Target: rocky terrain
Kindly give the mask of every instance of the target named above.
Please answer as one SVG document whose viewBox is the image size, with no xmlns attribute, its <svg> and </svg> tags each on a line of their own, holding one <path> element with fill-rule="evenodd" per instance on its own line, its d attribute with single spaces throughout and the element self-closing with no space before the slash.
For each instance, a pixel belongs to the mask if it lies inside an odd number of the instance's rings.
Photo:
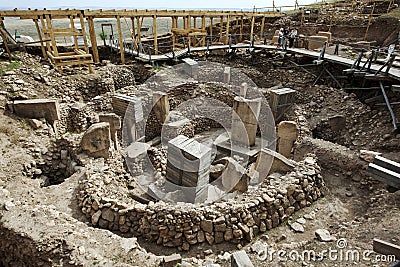
<svg viewBox="0 0 400 267">
<path fill-rule="evenodd" d="M 88 76 L 86 67 L 66 68 L 62 76 L 51 65 L 35 55 L 23 52 L 14 52 L 12 64 L 3 58 L 0 62 L 0 266 L 231 266 L 231 257 L 237 251 L 244 250 L 255 266 L 389 266 L 393 259 L 382 259 L 372 252 L 372 239 L 377 238 L 399 245 L 398 228 L 400 201 L 400 191 L 389 193 L 384 184 L 372 178 L 366 167 L 375 154 L 380 154 L 389 159 L 400 162 L 400 133 L 393 131 L 389 113 L 385 107 L 366 104 L 361 93 L 338 89 L 328 78 L 312 86 L 314 76 L 298 68 L 279 68 L 270 60 L 272 56 L 259 51 L 256 56 L 266 60 L 261 64 L 248 64 L 250 56 L 242 51 L 239 57 L 193 55 L 194 59 L 221 63 L 239 70 L 252 80 L 266 99 L 270 99 L 272 89 L 289 87 L 296 90 L 294 103 L 280 120 L 295 122 L 298 129 L 298 136 L 294 144 L 292 158 L 288 160 L 289 169 L 272 173 L 257 189 L 208 205 L 181 204 L 176 205 L 152 199 L 142 193 L 132 174 L 141 175 L 146 166 L 138 161 L 133 162 L 134 170 L 125 162 L 121 127 L 116 123 L 106 123 L 105 128 L 117 135 L 117 144 L 108 141 L 108 148 L 96 148 L 97 155 L 91 154 L 93 147 L 85 146 L 81 140 L 100 133 L 93 128 L 108 120 L 116 119 L 120 124 L 122 118 L 110 116 L 115 110 L 112 96 L 120 94 L 152 102 L 145 80 L 170 67 L 166 64 L 154 66 L 134 61 L 122 66 L 106 60 L 95 66 L 95 73 Z M 169 93 L 171 110 L 187 100 L 201 96 L 213 97 L 231 106 L 234 94 L 223 86 L 190 82 L 176 88 Z M 28 99 L 56 99 L 59 105 L 60 119 L 55 124 L 43 118 L 29 119 L 18 116 L 10 110 L 10 102 Z M 160 181 L 166 180 L 167 150 L 157 140 L 161 130 L 156 114 L 149 110 L 145 141 L 152 144 L 148 151 L 155 177 Z M 332 31 L 336 39 L 346 44 L 358 40 L 361 35 L 341 34 L 338 25 L 365 27 L 367 4 L 357 1 L 354 17 L 342 17 Z M 185 126 L 180 133 L 189 137 L 196 137 L 220 125 L 210 120 L 198 119 Z M 308 21 L 301 30 L 326 30 L 332 9 L 349 12 L 350 6 L 327 6 L 323 11 L 326 15 L 323 21 Z M 334 259 L 319 252 L 325 250 L 368 252 L 368 258 Z M 381 16 L 372 23 L 369 37 L 383 44 L 391 38 L 387 30 L 375 36 L 379 23 L 393 19 Z M 272 23 L 271 30 L 280 25 L 299 25 L 298 13 Z M 306 251 L 317 252 L 310 258 L 302 258 L 297 254 Z M 399 101 L 399 95 L 390 94 L 391 101 Z M 334 66 L 334 72 L 341 73 L 343 66 Z M 376 9 L 384 13 L 385 7 L 382 2 Z M 400 118 L 400 109 L 396 105 L 393 112 Z M 299 58 L 299 62 L 309 63 L 309 58 Z M 222 166 L 212 165 L 217 171 Z M 280 249 L 284 254 L 276 254 Z"/>
</svg>

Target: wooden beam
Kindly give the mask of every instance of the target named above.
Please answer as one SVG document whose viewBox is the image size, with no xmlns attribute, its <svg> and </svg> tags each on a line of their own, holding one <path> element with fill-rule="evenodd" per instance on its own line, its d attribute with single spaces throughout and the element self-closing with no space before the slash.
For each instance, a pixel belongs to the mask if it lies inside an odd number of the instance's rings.
<svg viewBox="0 0 400 267">
<path fill-rule="evenodd" d="M 134 17 L 130 17 L 131 21 L 131 25 L 132 31 L 131 33 L 133 42 L 134 48 L 137 49 L 136 34 L 135 24 L 135 20 Z"/>
<path fill-rule="evenodd" d="M 262 19 L 261 26 L 260 37 L 262 40 L 263 37 L 265 25 L 265 21 L 266 17 L 264 16 Z"/>
<path fill-rule="evenodd" d="M 204 16 L 201 17 L 202 21 L 202 31 L 206 31 L 206 17 Z M 202 38 L 202 46 L 205 46 L 206 44 L 206 36 Z"/>
<path fill-rule="evenodd" d="M 52 29 L 52 25 L 50 17 L 50 15 L 45 15 L 45 16 L 47 27 L 48 32 L 50 36 L 52 48 L 52 50 L 55 56 L 58 56 L 58 51 L 55 39 L 54 33 Z"/>
<path fill-rule="evenodd" d="M 76 28 L 75 29 L 74 22 L 74 16 L 69 16 L 71 27 L 74 32 Z M 78 37 L 74 35 L 73 37 L 75 49 L 79 48 L 77 38 Z"/>
<path fill-rule="evenodd" d="M 97 38 L 95 30 L 94 22 L 93 17 L 88 17 L 88 23 L 90 36 L 92 48 L 93 54 L 93 58 L 95 63 L 99 63 L 100 62 L 98 50 L 97 43 Z"/>
<path fill-rule="evenodd" d="M 157 27 L 157 17 L 155 14 L 153 17 L 153 33 L 154 43 L 154 47 L 155 55 L 159 54 L 158 53 L 158 44 Z"/>
<path fill-rule="evenodd" d="M 223 28 L 223 16 L 221 16 L 220 19 L 220 33 L 219 31 L 220 38 L 219 38 L 221 42 L 222 38 Z"/>
<path fill-rule="evenodd" d="M 38 20 L 37 18 L 33 20 L 35 24 L 36 29 L 37 31 L 41 46 L 42 53 L 45 60 L 47 60 L 47 55 L 44 44 L 41 31 L 39 25 Z"/>
<path fill-rule="evenodd" d="M 375 238 L 376 239 L 373 239 L 373 251 L 384 255 L 393 255 L 398 259 L 400 259 L 400 246 L 392 244 L 388 242 L 383 241 L 379 239 Z"/>
<path fill-rule="evenodd" d="M 230 22 L 230 18 L 228 14 L 227 18 L 226 31 L 225 45 L 226 44 L 228 44 L 229 40 L 229 36 Z"/>
<path fill-rule="evenodd" d="M 117 19 L 118 33 L 119 41 L 120 45 L 120 49 L 121 63 L 124 64 L 125 64 L 125 55 L 124 51 L 123 40 L 121 24 L 121 20 L 119 15 L 115 18 Z"/>
<path fill-rule="evenodd" d="M 252 15 L 251 25 L 250 40 L 252 40 L 254 32 L 255 17 L 253 16 Z"/>
<path fill-rule="evenodd" d="M 211 37 L 211 41 L 212 40 L 213 30 L 213 17 L 210 17 L 210 18 L 209 33 Z"/>
<path fill-rule="evenodd" d="M 95 18 L 115 18 L 116 16 L 131 17 L 139 16 L 142 17 L 151 17 L 155 14 L 158 17 L 164 17 L 179 16 L 184 17 L 189 15 L 192 16 L 200 17 L 204 15 L 210 17 L 216 17 L 229 15 L 234 16 L 255 16 L 260 17 L 264 16 L 275 17 L 282 17 L 281 12 L 255 12 L 233 11 L 223 11 L 217 10 L 213 11 L 207 10 L 100 10 L 89 10 L 87 9 L 83 11 L 85 18 L 91 16 Z M 67 9 L 63 10 L 0 10 L 0 16 L 5 17 L 18 17 L 22 19 L 34 19 L 39 16 L 50 15 L 52 19 L 63 18 L 70 16 L 78 16 L 82 11 L 80 10 L 69 10 Z"/>
<path fill-rule="evenodd" d="M 90 54 L 87 40 L 86 35 L 85 25 L 84 21 L 84 17 L 82 13 L 79 13 L 79 18 L 80 20 L 82 33 L 83 37 L 84 45 L 84 49 L 87 54 Z M 89 72 L 89 73 L 93 73 L 93 68 L 91 64 L 88 64 Z"/>
<path fill-rule="evenodd" d="M 241 16 L 241 20 L 240 31 L 240 41 L 244 40 L 243 39 L 243 32 L 244 24 L 244 20 L 243 16 Z"/>
<path fill-rule="evenodd" d="M 50 15 L 45 15 L 47 27 L 47 29 L 49 33 L 51 41 L 52 51 L 52 52 L 56 57 L 59 56 L 54 34 L 52 29 L 52 25 L 50 17 Z M 57 65 L 56 66 L 57 70 L 58 68 L 59 73 L 62 73 L 62 67 Z M 54 61 L 53 63 L 55 63 Z"/>
<path fill-rule="evenodd" d="M 197 17 L 195 16 L 193 16 L 193 28 L 197 28 Z"/>
<path fill-rule="evenodd" d="M 50 38 L 50 35 L 48 34 L 47 29 L 43 16 L 40 17 L 41 22 L 42 30 L 46 39 L 46 44 L 47 51 L 52 51 L 50 44 L 50 41 L 52 40 L 48 41 L 47 40 L 51 39 Z"/>
<path fill-rule="evenodd" d="M 140 17 L 136 17 L 137 25 L 137 42 L 140 43 L 141 43 L 141 28 L 142 26 L 141 19 Z"/>
</svg>

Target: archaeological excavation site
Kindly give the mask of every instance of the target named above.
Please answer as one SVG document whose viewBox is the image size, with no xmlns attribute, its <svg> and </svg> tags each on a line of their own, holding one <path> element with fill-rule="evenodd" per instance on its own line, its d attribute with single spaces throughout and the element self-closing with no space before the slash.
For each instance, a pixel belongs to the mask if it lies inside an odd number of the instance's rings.
<svg viewBox="0 0 400 267">
<path fill-rule="evenodd" d="M 398 0 L 334 0 L 307 5 L 252 7 L 246 10 L 198 9 L 189 10 L 157 9 L 61 9 L 0 9 L 0 267 L 27 266 L 162 266 L 166 267 L 337 266 L 400 266 L 400 9 Z"/>
</svg>

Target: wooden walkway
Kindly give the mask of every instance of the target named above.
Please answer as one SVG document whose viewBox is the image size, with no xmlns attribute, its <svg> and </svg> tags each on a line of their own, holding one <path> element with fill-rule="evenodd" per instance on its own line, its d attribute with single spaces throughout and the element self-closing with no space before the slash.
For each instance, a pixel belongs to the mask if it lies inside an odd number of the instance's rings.
<svg viewBox="0 0 400 267">
<path fill-rule="evenodd" d="M 139 53 L 135 50 L 129 49 L 125 49 L 125 52 L 135 57 L 139 60 L 149 62 L 166 61 L 183 57 L 189 54 L 189 52 L 201 52 L 217 50 L 240 49 L 248 49 L 253 48 L 257 50 L 271 50 L 282 51 L 273 45 L 257 45 L 251 46 L 248 44 L 241 43 L 236 45 L 218 45 L 206 47 L 201 47 L 187 48 L 175 51 L 175 55 L 171 52 L 165 54 L 157 55 L 151 55 L 143 53 Z M 354 60 L 335 55 L 325 54 L 324 56 L 324 60 L 332 63 L 339 64 L 350 67 L 354 64 Z M 285 52 L 299 54 L 313 58 L 319 59 L 320 52 L 297 48 L 288 48 Z M 400 69 L 396 68 L 392 66 L 388 73 L 389 77 L 400 80 Z M 383 66 L 378 64 L 371 64 L 371 72 L 376 72 Z M 113 47 L 119 51 L 119 45 L 113 45 Z"/>
</svg>

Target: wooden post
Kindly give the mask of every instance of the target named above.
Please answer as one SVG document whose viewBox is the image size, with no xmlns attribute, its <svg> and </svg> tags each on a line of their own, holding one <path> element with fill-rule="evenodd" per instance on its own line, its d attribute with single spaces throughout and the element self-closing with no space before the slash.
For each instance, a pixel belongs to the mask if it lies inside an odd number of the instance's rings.
<svg viewBox="0 0 400 267">
<path fill-rule="evenodd" d="M 141 29 L 142 25 L 140 17 L 136 17 L 137 25 L 137 42 L 140 43 L 141 43 Z"/>
<path fill-rule="evenodd" d="M 206 28 L 206 19 L 204 15 L 202 17 L 202 31 L 204 32 Z M 202 39 L 202 46 L 205 46 L 206 42 L 206 37 L 205 35 Z"/>
<path fill-rule="evenodd" d="M 219 38 L 221 42 L 222 38 L 223 28 L 223 16 L 221 16 L 220 19 L 220 33 L 219 31 L 220 38 Z"/>
<path fill-rule="evenodd" d="M 48 57 L 45 49 L 42 35 L 40 29 L 38 21 L 38 19 L 33 19 L 33 20 L 35 24 L 36 28 L 39 38 L 41 46 L 42 53 L 45 60 L 47 60 Z"/>
<path fill-rule="evenodd" d="M 131 32 L 134 48 L 135 49 L 137 49 L 136 34 L 135 25 L 135 21 L 134 17 L 130 17 L 131 21 L 132 33 Z"/>
<path fill-rule="evenodd" d="M 252 40 L 254 32 L 255 17 L 253 16 L 252 15 L 251 25 L 250 40 Z"/>
<path fill-rule="evenodd" d="M 191 22 L 191 18 L 190 14 L 187 18 L 187 29 L 189 29 L 190 30 L 192 26 Z"/>
<path fill-rule="evenodd" d="M 265 25 L 265 21 L 266 17 L 264 16 L 263 15 L 261 26 L 260 36 L 261 40 L 263 37 Z"/>
<path fill-rule="evenodd" d="M 118 14 L 116 18 L 117 20 L 118 31 L 120 47 L 121 61 L 122 64 L 125 64 L 125 58 L 123 42 L 123 38 L 122 34 L 121 23 L 120 17 Z"/>
<path fill-rule="evenodd" d="M 100 62 L 98 50 L 97 43 L 97 38 L 96 36 L 94 22 L 93 17 L 89 16 L 87 19 L 89 30 L 91 42 L 93 55 L 95 64 Z"/>
<path fill-rule="evenodd" d="M 157 31 L 157 16 L 155 15 L 153 15 L 153 30 L 154 46 L 155 53 L 157 56 L 158 52 L 158 48 Z"/>
<path fill-rule="evenodd" d="M 82 33 L 84 44 L 84 48 L 86 53 L 89 54 L 88 41 L 87 43 L 86 34 L 84 20 L 83 14 L 82 11 L 79 15 L 81 25 Z M 92 64 L 88 64 L 89 69 L 89 73 L 93 73 L 93 69 Z M 96 47 L 97 49 L 97 46 Z"/>
<path fill-rule="evenodd" d="M 209 30 L 211 38 L 212 40 L 213 30 L 213 17 L 210 17 L 210 21 Z"/>
<path fill-rule="evenodd" d="M 228 14 L 227 18 L 226 33 L 225 44 L 228 44 L 229 40 L 229 35 L 230 21 L 230 17 Z"/>
<path fill-rule="evenodd" d="M 193 28 L 195 28 L 196 30 L 197 26 L 197 20 L 196 22 L 197 18 L 196 16 L 193 16 Z"/>
<path fill-rule="evenodd" d="M 171 17 L 172 21 L 172 28 L 178 28 L 178 18 L 176 16 L 172 16 L 174 17 Z M 173 46 L 173 50 L 175 50 L 176 40 L 176 35 L 174 32 L 172 38 Z M 171 31 L 172 33 L 172 30 Z"/>
<path fill-rule="evenodd" d="M 75 31 L 74 18 L 74 16 L 69 16 L 71 27 L 73 31 Z M 73 36 L 74 43 L 75 49 L 79 49 L 77 38 L 77 36 Z"/>
<path fill-rule="evenodd" d="M 244 20 L 243 16 L 241 16 L 241 20 L 240 31 L 240 41 L 244 40 L 243 39 L 243 32 L 244 24 Z"/>
</svg>

